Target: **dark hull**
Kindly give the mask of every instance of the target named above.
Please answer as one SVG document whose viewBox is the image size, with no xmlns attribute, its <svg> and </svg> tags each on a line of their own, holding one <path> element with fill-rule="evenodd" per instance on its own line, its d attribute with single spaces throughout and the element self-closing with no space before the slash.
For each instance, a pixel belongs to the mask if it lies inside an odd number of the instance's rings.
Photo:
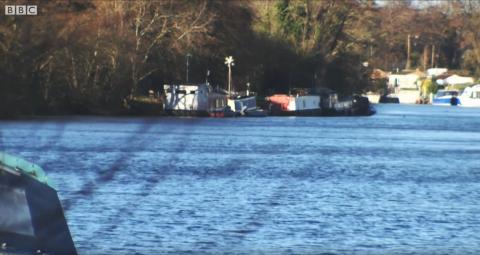
<svg viewBox="0 0 480 255">
<path fill-rule="evenodd" d="M 4 167 L 0 165 L 0 186 L 3 192 L 3 196 L 0 196 L 3 207 L 0 207 L 2 221 L 4 225 L 0 224 L 0 243 L 5 243 L 6 247 L 3 251 L 9 254 L 12 252 L 24 252 L 30 254 L 37 254 L 39 250 L 41 254 L 72 255 L 77 254 L 58 196 L 55 190 L 49 186 L 25 174 L 16 174 L 12 171 L 6 171 Z M 29 211 L 29 216 L 25 218 L 25 211 Z M 12 203 L 12 197 L 18 202 Z"/>
<path fill-rule="evenodd" d="M 319 108 L 305 110 L 291 111 L 285 110 L 286 107 L 284 102 L 280 103 L 270 102 L 267 107 L 269 115 L 276 116 L 368 116 L 372 115 L 376 113 L 375 109 L 372 107 L 367 97 L 359 96 L 360 95 L 355 95 L 349 99 L 337 102 L 336 98 L 332 108 L 331 101 L 325 105 L 319 105 Z"/>
<path fill-rule="evenodd" d="M 373 107 L 363 108 L 353 108 L 355 107 L 350 108 L 341 110 L 329 109 L 324 110 L 322 115 L 325 116 L 329 116 L 333 117 L 338 116 L 369 116 L 373 115 L 377 112 L 376 111 Z"/>
<path fill-rule="evenodd" d="M 186 110 L 165 110 L 166 114 L 171 116 L 190 117 L 217 117 L 221 118 L 226 117 L 234 117 L 238 114 L 236 114 L 232 111 L 224 110 L 210 111 L 206 111 Z"/>
<path fill-rule="evenodd" d="M 396 104 L 400 103 L 399 100 L 399 98 L 395 97 L 391 97 L 384 95 L 380 97 L 379 102 L 380 103 L 391 103 Z"/>
<path fill-rule="evenodd" d="M 250 117 L 266 117 L 267 115 L 267 113 L 265 111 L 261 110 L 253 110 L 249 111 L 245 111 L 245 115 L 243 116 Z"/>
<path fill-rule="evenodd" d="M 285 111 L 274 109 L 271 110 L 270 115 L 275 116 L 322 116 L 322 110 L 319 108 L 317 109 L 302 110 L 296 111 Z"/>
<path fill-rule="evenodd" d="M 370 116 L 376 113 L 376 111 L 370 103 L 367 97 L 358 96 L 354 96 L 351 105 L 344 107 L 339 107 L 326 109 L 325 108 L 323 112 L 324 116 Z M 349 103 L 349 101 L 345 101 L 345 103 Z"/>
<path fill-rule="evenodd" d="M 195 117 L 208 117 L 210 116 L 208 112 L 206 111 L 180 110 L 165 110 L 165 112 L 167 115 L 174 116 L 178 116 Z"/>
</svg>

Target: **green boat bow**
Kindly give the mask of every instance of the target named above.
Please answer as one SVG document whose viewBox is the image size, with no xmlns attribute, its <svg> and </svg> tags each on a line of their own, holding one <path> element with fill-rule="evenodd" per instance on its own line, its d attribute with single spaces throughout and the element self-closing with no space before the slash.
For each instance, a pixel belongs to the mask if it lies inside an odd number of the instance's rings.
<svg viewBox="0 0 480 255">
<path fill-rule="evenodd" d="M 0 152 L 0 165 L 12 171 L 16 171 L 16 172 L 28 175 L 34 178 L 40 182 L 44 183 L 53 188 L 54 188 L 53 183 L 49 180 L 44 171 L 41 167 L 37 165 L 27 161 L 21 158 L 13 156 L 3 152 Z"/>
</svg>

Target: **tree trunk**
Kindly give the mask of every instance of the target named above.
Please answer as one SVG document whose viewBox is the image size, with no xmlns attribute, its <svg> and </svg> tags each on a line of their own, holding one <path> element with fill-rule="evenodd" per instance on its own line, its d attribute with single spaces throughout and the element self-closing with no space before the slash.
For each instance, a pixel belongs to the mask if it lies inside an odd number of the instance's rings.
<svg viewBox="0 0 480 255">
<path fill-rule="evenodd" d="M 412 35 L 408 34 L 407 39 L 407 57 L 405 69 L 407 69 L 407 70 L 411 68 L 411 36 Z"/>
<path fill-rule="evenodd" d="M 432 49 L 431 60 L 431 68 L 434 68 L 435 62 L 435 45 L 432 45 Z"/>
<path fill-rule="evenodd" d="M 428 51 L 428 45 L 424 45 L 423 50 L 423 60 L 422 65 L 424 72 L 427 69 L 428 65 L 428 59 L 429 51 L 428 53 L 429 49 Z"/>
</svg>

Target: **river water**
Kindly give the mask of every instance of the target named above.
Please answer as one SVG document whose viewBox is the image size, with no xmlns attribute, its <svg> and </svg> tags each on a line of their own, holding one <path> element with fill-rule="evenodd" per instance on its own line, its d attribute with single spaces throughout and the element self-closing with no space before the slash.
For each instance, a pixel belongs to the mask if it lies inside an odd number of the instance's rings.
<svg viewBox="0 0 480 255">
<path fill-rule="evenodd" d="M 42 166 L 55 184 L 63 204 L 74 241 L 80 254 L 236 253 L 287 254 L 480 254 L 480 110 L 450 107 L 394 105 L 376 105 L 377 114 L 370 117 L 279 117 L 222 119 L 200 118 L 136 118 L 90 117 L 40 118 L 32 120 L 0 121 L 0 149 L 21 156 Z"/>
</svg>

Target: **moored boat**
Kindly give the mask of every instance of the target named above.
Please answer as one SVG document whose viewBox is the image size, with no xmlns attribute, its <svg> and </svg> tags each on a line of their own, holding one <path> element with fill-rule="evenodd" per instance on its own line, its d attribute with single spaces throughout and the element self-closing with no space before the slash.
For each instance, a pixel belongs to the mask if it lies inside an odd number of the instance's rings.
<svg viewBox="0 0 480 255">
<path fill-rule="evenodd" d="M 275 94 L 265 99 L 269 102 L 269 110 L 271 115 L 301 116 L 317 116 L 322 115 L 321 104 L 321 97 L 318 95 L 299 95 Z"/>
<path fill-rule="evenodd" d="M 360 96 L 355 94 L 354 96 L 345 100 L 339 101 L 334 104 L 333 113 L 328 114 L 331 116 L 369 116 L 375 114 L 376 110 L 372 106 L 369 101 L 368 97 Z"/>
<path fill-rule="evenodd" d="M 457 105 L 459 100 L 458 99 L 458 91 L 454 90 L 439 90 L 435 95 L 432 100 L 432 105 Z"/>
<path fill-rule="evenodd" d="M 250 95 L 246 94 L 248 95 L 240 95 L 232 97 L 228 99 L 228 105 L 237 116 L 260 117 L 265 117 L 266 113 L 261 109 L 257 107 L 256 100 L 256 96 L 254 95 Z"/>
<path fill-rule="evenodd" d="M 459 105 L 463 107 L 480 107 L 480 84 L 478 84 L 471 87 L 469 87 L 465 88 L 463 92 L 459 98 Z"/>
<path fill-rule="evenodd" d="M 236 115 L 227 104 L 227 94 L 226 94 L 219 90 L 215 90 L 208 84 L 191 84 L 187 85 L 164 85 L 164 110 L 168 115 L 181 116 L 215 117 L 232 117 Z"/>
<path fill-rule="evenodd" d="M 385 94 L 379 97 L 379 103 L 392 103 L 396 104 L 400 103 L 400 101 L 398 97 L 396 95 L 392 94 Z"/>
</svg>

